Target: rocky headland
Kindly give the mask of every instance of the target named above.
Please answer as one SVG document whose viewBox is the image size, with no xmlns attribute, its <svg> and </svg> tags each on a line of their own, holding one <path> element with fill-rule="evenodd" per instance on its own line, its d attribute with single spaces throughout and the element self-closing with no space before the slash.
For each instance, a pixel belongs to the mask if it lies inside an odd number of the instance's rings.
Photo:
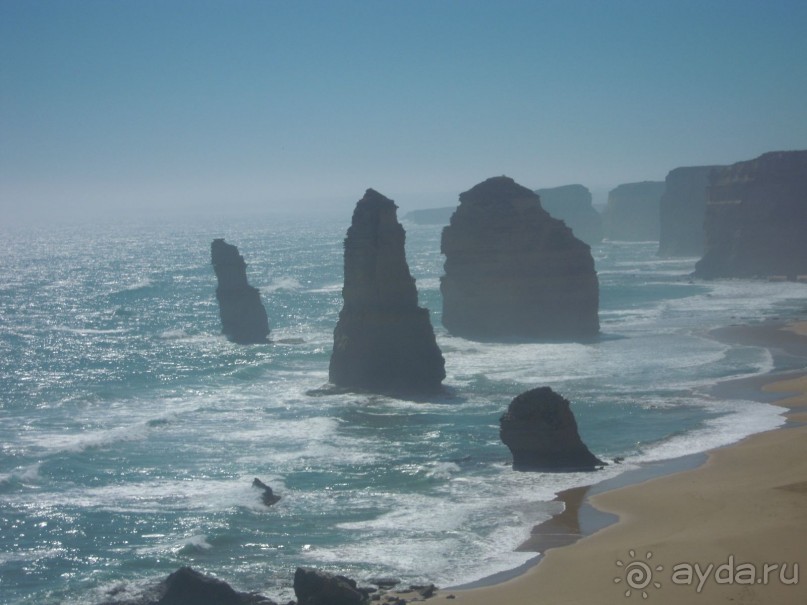
<svg viewBox="0 0 807 605">
<path fill-rule="evenodd" d="M 660 228 L 660 199 L 664 191 L 665 182 L 645 181 L 642 182 L 622 184 L 611 190 L 608 195 L 607 205 L 603 214 L 603 223 L 604 237 L 613 241 L 658 241 Z"/>
<path fill-rule="evenodd" d="M 344 243 L 344 284 L 342 292 L 344 302 L 334 333 L 334 343 L 329 370 L 330 382 L 342 388 L 383 393 L 418 394 L 438 391 L 445 376 L 444 359 L 437 344 L 427 309 L 419 307 L 415 281 L 411 275 L 405 257 L 405 232 L 397 219 L 395 202 L 370 188 L 357 204 Z"/>
<path fill-rule="evenodd" d="M 704 250 L 705 236 L 704 223 L 710 175 L 721 166 L 699 166 L 697 167 L 680 167 L 669 172 L 665 180 L 665 187 L 660 202 L 660 226 L 658 255 L 664 257 L 689 256 L 701 256 Z"/>
<path fill-rule="evenodd" d="M 569 401 L 548 387 L 540 387 L 521 394 L 512 400 L 507 410 L 500 418 L 500 438 L 513 454 L 513 469 L 521 471 L 587 471 L 602 467 L 605 463 L 592 454 L 580 438 L 575 418 L 571 410 Z"/>
<path fill-rule="evenodd" d="M 540 198 L 542 206 L 552 217 L 562 220 L 571 228 L 575 236 L 591 246 L 601 242 L 603 235 L 602 218 L 599 212 L 592 206 L 592 195 L 588 188 L 579 184 L 573 184 L 551 188 L 546 188 L 535 190 Z"/>
<path fill-rule="evenodd" d="M 241 344 L 265 343 L 270 332 L 266 310 L 261 302 L 259 290 L 247 283 L 246 264 L 235 245 L 227 244 L 223 239 L 215 239 L 211 245 L 212 262 L 218 282 L 216 296 L 218 301 L 223 333 L 230 341 Z"/>
<path fill-rule="evenodd" d="M 440 279 L 443 298 L 443 324 L 451 334 L 478 341 L 520 342 L 561 340 L 570 341 L 592 340 L 599 334 L 598 306 L 599 298 L 598 280 L 589 246 L 574 236 L 571 229 L 543 209 L 538 195 L 506 176 L 488 179 L 460 195 L 460 203 L 442 234 L 441 250 L 445 257 L 445 275 Z"/>
<path fill-rule="evenodd" d="M 766 153 L 753 160 L 740 162 L 714 171 L 711 180 L 705 218 L 706 245 L 703 257 L 696 265 L 695 276 L 703 278 L 736 277 L 741 278 L 783 276 L 791 280 L 807 273 L 807 150 Z"/>
</svg>

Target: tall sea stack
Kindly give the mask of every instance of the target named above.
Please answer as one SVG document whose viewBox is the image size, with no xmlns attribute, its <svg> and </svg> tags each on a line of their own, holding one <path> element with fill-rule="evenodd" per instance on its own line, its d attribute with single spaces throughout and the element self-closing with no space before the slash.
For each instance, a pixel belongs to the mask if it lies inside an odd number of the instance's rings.
<svg viewBox="0 0 807 605">
<path fill-rule="evenodd" d="M 658 241 L 660 226 L 660 199 L 664 191 L 665 182 L 645 181 L 644 182 L 630 183 L 620 185 L 609 192 L 607 204 L 603 217 L 604 237 L 610 240 L 625 241 Z"/>
<path fill-rule="evenodd" d="M 706 210 L 706 249 L 703 257 L 696 265 L 695 276 L 704 278 L 785 276 L 793 280 L 800 275 L 807 275 L 807 150 L 766 153 L 753 160 L 740 162 L 713 172 Z"/>
<path fill-rule="evenodd" d="M 603 238 L 602 219 L 599 212 L 592 206 L 592 194 L 586 186 L 576 184 L 557 187 L 540 189 L 536 191 L 540 198 L 542 206 L 552 217 L 562 220 L 571 228 L 575 236 L 590 245 L 599 244 Z"/>
<path fill-rule="evenodd" d="M 218 282 L 216 294 L 218 300 L 223 333 L 230 341 L 241 344 L 265 343 L 270 330 L 265 309 L 261 301 L 258 289 L 247 284 L 246 265 L 236 246 L 225 243 L 224 239 L 215 239 L 211 246 L 212 262 Z"/>
<path fill-rule="evenodd" d="M 334 333 L 334 345 L 329 367 L 329 379 L 334 384 L 345 388 L 384 393 L 418 394 L 438 391 L 445 376 L 444 359 L 437 344 L 427 309 L 419 307 L 416 287 L 405 258 L 405 231 L 398 221 L 394 201 L 369 188 L 357 204 L 344 243 L 344 286 L 342 292 L 344 303 Z"/>
<path fill-rule="evenodd" d="M 705 235 L 704 222 L 710 175 L 720 166 L 679 167 L 669 172 L 665 180 L 665 189 L 660 201 L 660 230 L 658 255 L 664 257 L 689 256 L 702 256 L 704 249 Z"/>
<path fill-rule="evenodd" d="M 442 233 L 441 250 L 445 257 L 445 275 L 440 279 L 443 298 L 443 324 L 451 334 L 478 341 L 520 342 L 537 341 L 579 341 L 594 339 L 599 333 L 598 308 L 598 282 L 590 247 L 575 237 L 563 221 L 551 217 L 542 207 L 537 194 L 503 176 L 488 179 L 460 195 L 460 204 Z"/>
</svg>

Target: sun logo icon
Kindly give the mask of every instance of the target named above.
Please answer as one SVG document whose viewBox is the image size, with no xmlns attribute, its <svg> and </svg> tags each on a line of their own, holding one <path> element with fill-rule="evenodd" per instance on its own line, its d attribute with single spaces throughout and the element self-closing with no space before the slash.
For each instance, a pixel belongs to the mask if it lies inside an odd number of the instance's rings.
<svg viewBox="0 0 807 605">
<path fill-rule="evenodd" d="M 628 588 L 625 592 L 625 597 L 631 597 L 633 590 L 641 594 L 643 599 L 647 599 L 649 595 L 645 589 L 652 585 L 657 589 L 661 589 L 661 583 L 653 580 L 653 571 L 663 571 L 663 565 L 657 565 L 653 568 L 649 562 L 653 555 L 649 550 L 645 555 L 645 560 L 636 560 L 636 552 L 632 548 L 628 553 L 632 560 L 628 563 L 624 563 L 620 560 L 615 561 L 616 566 L 624 569 L 624 577 L 614 577 L 614 583 L 618 584 L 624 581 Z"/>
</svg>

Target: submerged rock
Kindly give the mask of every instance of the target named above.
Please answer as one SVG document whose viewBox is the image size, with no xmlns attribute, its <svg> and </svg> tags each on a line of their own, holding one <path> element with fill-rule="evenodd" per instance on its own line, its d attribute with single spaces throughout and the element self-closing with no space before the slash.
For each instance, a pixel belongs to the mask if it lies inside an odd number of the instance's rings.
<svg viewBox="0 0 807 605">
<path fill-rule="evenodd" d="M 344 302 L 334 333 L 334 344 L 329 366 L 329 381 L 340 387 L 383 393 L 422 393 L 438 391 L 445 376 L 444 359 L 437 344 L 427 309 L 419 307 L 416 287 L 405 258 L 405 231 L 398 221 L 394 202 L 369 188 L 357 204 L 344 243 L 344 286 L 342 292 Z"/>
<path fill-rule="evenodd" d="M 593 470 L 605 464 L 590 452 L 579 436 L 577 425 L 568 400 L 556 393 L 549 387 L 540 387 L 521 394 L 512 400 L 507 411 L 500 417 L 500 438 L 513 454 L 513 469 L 521 471 L 582 471 Z"/>
<path fill-rule="evenodd" d="M 696 265 L 695 275 L 702 278 L 783 276 L 794 280 L 801 275 L 807 275 L 807 150 L 766 153 L 753 160 L 741 162 L 714 171 L 711 180 L 705 218 L 706 242 L 704 256 Z"/>
<path fill-rule="evenodd" d="M 665 182 L 646 181 L 642 182 L 623 184 L 609 191 L 607 205 L 603 215 L 604 236 L 609 240 L 626 241 L 658 241 L 660 230 L 660 200 L 665 188 Z"/>
<path fill-rule="evenodd" d="M 295 570 L 293 587 L 299 605 L 361 605 L 368 602 L 367 592 L 361 591 L 355 581 L 344 576 L 332 574 L 318 570 L 307 568 L 299 567 Z"/>
<path fill-rule="evenodd" d="M 230 341 L 241 344 L 265 343 L 270 330 L 266 311 L 261 301 L 258 289 L 248 284 L 246 274 L 246 264 L 235 245 L 227 244 L 223 239 L 215 239 L 211 246 L 212 263 L 218 282 L 216 294 L 218 300 L 223 333 Z"/>
<path fill-rule="evenodd" d="M 262 490 L 262 501 L 265 506 L 271 506 L 278 502 L 281 498 L 281 497 L 275 494 L 270 486 L 261 481 L 259 478 L 254 478 L 252 485 L 254 487 Z"/>
<path fill-rule="evenodd" d="M 563 221 L 553 218 L 542 207 L 538 195 L 507 177 L 497 177 L 486 180 L 460 195 L 460 204 L 442 233 L 441 250 L 445 256 L 445 275 L 440 279 L 443 298 L 443 324 L 451 334 L 478 341 L 516 341 L 589 340 L 598 336 L 598 282 L 590 247 L 576 237 Z"/>
<path fill-rule="evenodd" d="M 601 242 L 603 235 L 601 214 L 592 206 L 592 195 L 588 188 L 579 184 L 535 190 L 540 198 L 542 206 L 552 217 L 562 220 L 572 229 L 574 235 L 589 245 L 593 245 Z"/>
</svg>

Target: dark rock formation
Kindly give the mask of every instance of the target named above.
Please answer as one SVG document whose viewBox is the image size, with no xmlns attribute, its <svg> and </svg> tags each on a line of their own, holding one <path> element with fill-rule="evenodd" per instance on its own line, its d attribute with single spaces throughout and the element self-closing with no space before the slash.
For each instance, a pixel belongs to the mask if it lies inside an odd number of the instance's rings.
<svg viewBox="0 0 807 605">
<path fill-rule="evenodd" d="M 358 589 L 355 581 L 346 577 L 312 569 L 299 567 L 295 570 L 293 587 L 299 605 L 361 605 L 368 602 L 368 594 Z"/>
<path fill-rule="evenodd" d="M 562 220 L 572 229 L 574 235 L 589 245 L 593 245 L 601 242 L 603 235 L 601 214 L 593 208 L 591 192 L 583 185 L 576 184 L 536 190 L 540 198 L 542 206 L 552 217 Z"/>
<path fill-rule="evenodd" d="M 254 478 L 252 486 L 262 490 L 262 502 L 267 506 L 271 506 L 279 501 L 282 498 L 274 493 L 271 487 L 263 482 L 258 478 Z"/>
<path fill-rule="evenodd" d="M 438 391 L 445 376 L 444 359 L 437 345 L 427 309 L 419 307 L 416 287 L 405 258 L 405 232 L 396 217 L 396 206 L 393 201 L 370 188 L 357 204 L 344 243 L 344 286 L 342 292 L 344 303 L 334 333 L 334 344 L 329 371 L 329 381 L 340 387 L 384 393 L 421 393 Z"/>
<path fill-rule="evenodd" d="M 460 195 L 460 204 L 442 235 L 441 250 L 446 257 L 445 274 L 440 280 L 443 299 L 443 324 L 451 334 L 480 341 L 590 340 L 599 333 L 598 308 L 598 280 L 589 246 L 576 238 L 563 222 L 553 218 L 542 208 L 538 195 L 506 177 L 497 177 L 486 180 Z"/>
<path fill-rule="evenodd" d="M 794 279 L 807 273 L 807 150 L 767 153 L 753 160 L 741 162 L 714 171 L 711 181 L 705 219 L 706 245 L 704 256 L 696 265 L 695 275 L 702 278 L 783 276 Z"/>
<path fill-rule="evenodd" d="M 704 226 L 706 203 L 710 176 L 713 170 L 720 168 L 719 166 L 679 167 L 669 172 L 665 180 L 665 189 L 660 201 L 660 213 L 659 256 L 667 257 L 684 256 L 701 256 L 704 250 L 705 234 Z"/>
<path fill-rule="evenodd" d="M 218 280 L 216 295 L 218 299 L 223 332 L 228 339 L 235 343 L 244 344 L 265 343 L 269 332 L 268 318 L 258 290 L 247 283 L 246 265 L 236 246 L 228 244 L 222 239 L 215 239 L 211 246 L 212 263 Z"/>
<path fill-rule="evenodd" d="M 500 419 L 500 437 L 512 452 L 514 470 L 527 471 L 577 471 L 592 470 L 605 464 L 591 453 L 582 441 L 578 433 L 577 426 L 569 401 L 548 387 L 540 387 L 521 394 L 514 399 Z"/>
<path fill-rule="evenodd" d="M 449 223 L 450 218 L 456 207 L 453 206 L 449 207 L 445 207 L 415 210 L 409 212 L 403 216 L 403 219 L 417 224 L 428 225 L 426 224 L 441 225 L 445 225 Z"/>
<path fill-rule="evenodd" d="M 168 576 L 167 579 L 145 592 L 142 596 L 135 599 L 110 601 L 100 605 L 276 605 L 274 602 L 258 594 L 237 592 L 227 583 L 210 576 L 202 574 L 188 567 L 182 567 Z"/>
<path fill-rule="evenodd" d="M 659 215 L 660 209 L 660 199 L 664 191 L 664 182 L 645 181 L 645 182 L 622 184 L 609 192 L 607 206 L 603 214 L 603 221 L 604 237 L 610 240 L 623 241 L 659 241 L 660 221 Z"/>
</svg>

